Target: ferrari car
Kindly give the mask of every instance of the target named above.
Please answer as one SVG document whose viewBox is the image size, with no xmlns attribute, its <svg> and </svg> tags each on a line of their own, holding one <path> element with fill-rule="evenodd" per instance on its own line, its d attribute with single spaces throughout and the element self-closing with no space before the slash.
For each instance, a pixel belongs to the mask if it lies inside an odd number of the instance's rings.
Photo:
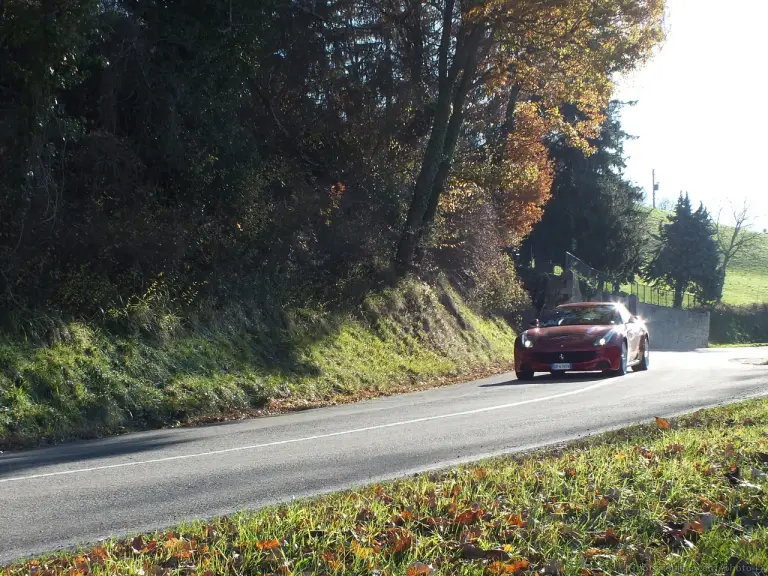
<svg viewBox="0 0 768 576">
<path fill-rule="evenodd" d="M 580 372 L 600 371 L 620 376 L 626 374 L 629 368 L 638 371 L 648 370 L 650 360 L 650 336 L 645 323 L 639 318 L 632 315 L 622 303 L 576 303 L 561 305 L 531 323 L 531 328 L 520 334 L 515 343 L 515 369 L 518 380 L 531 380 L 536 372 L 548 372 L 556 375 L 571 371 Z"/>
</svg>

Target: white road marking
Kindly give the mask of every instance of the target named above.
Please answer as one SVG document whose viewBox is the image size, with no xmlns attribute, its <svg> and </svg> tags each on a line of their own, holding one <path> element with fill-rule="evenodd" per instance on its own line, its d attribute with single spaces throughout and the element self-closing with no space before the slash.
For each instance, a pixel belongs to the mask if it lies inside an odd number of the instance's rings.
<svg viewBox="0 0 768 576">
<path fill-rule="evenodd" d="M 614 379 L 606 379 L 592 385 L 567 392 L 507 404 L 414 419 L 311 436 L 211 451 L 138 461 L 134 461 L 84 468 L 0 479 L 0 484 L 60 476 L 87 473 L 97 471 L 168 462 L 179 460 L 204 457 L 298 443 L 396 427 L 400 427 L 418 423 L 452 418 L 507 409 L 535 403 L 544 402 L 583 393 L 614 383 Z"/>
</svg>

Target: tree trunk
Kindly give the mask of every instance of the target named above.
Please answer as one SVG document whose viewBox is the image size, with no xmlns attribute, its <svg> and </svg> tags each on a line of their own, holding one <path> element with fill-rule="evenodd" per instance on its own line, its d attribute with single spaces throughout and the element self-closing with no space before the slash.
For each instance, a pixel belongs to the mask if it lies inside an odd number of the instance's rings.
<svg viewBox="0 0 768 576">
<path fill-rule="evenodd" d="M 439 80 L 438 85 L 438 97 L 432 127 L 419 174 L 417 178 L 403 233 L 402 233 L 395 258 L 395 269 L 400 276 L 411 267 L 417 246 L 424 215 L 428 207 L 432 186 L 439 167 L 451 113 L 451 97 L 458 69 L 456 65 L 462 51 L 461 41 L 457 46 L 453 64 L 449 71 L 448 64 L 453 16 L 454 0 L 446 0 L 443 16 L 443 27 L 438 57 Z"/>
<path fill-rule="evenodd" d="M 475 30 L 468 43 L 468 55 L 461 78 L 455 89 L 452 104 L 452 113 L 449 120 L 443 147 L 442 159 L 435 176 L 426 211 L 423 217 L 417 240 L 417 246 L 427 238 L 435 221 L 440 199 L 445 189 L 445 183 L 449 175 L 464 119 L 464 106 L 466 99 L 477 64 L 477 49 L 479 42 L 480 30 Z"/>
<path fill-rule="evenodd" d="M 683 298 L 685 287 L 685 285 L 681 283 L 676 283 L 674 291 L 674 296 L 673 307 L 678 309 L 682 309 L 683 305 Z"/>
<path fill-rule="evenodd" d="M 476 66 L 479 46 L 482 35 L 482 29 L 477 27 L 460 35 L 451 69 L 445 73 L 445 79 L 441 76 L 436 113 L 421 170 L 417 179 L 405 229 L 399 244 L 395 262 L 398 273 L 403 274 L 413 265 L 419 246 L 425 235 L 425 229 L 430 227 L 435 218 L 445 181 L 448 175 L 463 121 L 463 108 Z"/>
</svg>

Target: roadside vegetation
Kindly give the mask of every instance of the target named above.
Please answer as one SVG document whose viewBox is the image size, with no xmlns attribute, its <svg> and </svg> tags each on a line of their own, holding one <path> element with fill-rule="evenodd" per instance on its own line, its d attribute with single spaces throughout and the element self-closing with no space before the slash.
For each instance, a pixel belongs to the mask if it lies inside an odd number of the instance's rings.
<svg viewBox="0 0 768 576">
<path fill-rule="evenodd" d="M 751 567 L 768 569 L 768 400 L 760 399 L 626 429 L 564 447 L 487 461 L 456 469 L 238 515 L 178 526 L 169 530 L 105 542 L 88 549 L 23 562 L 3 569 L 3 576 L 70 574 L 126 574 L 163 575 L 188 574 L 365 574 L 397 575 L 462 574 L 578 576 L 617 574 L 744 574 Z"/>
<path fill-rule="evenodd" d="M 295 312 L 269 324 L 258 322 L 241 310 L 202 330 L 181 328 L 169 333 L 117 335 L 84 323 L 61 324 L 59 341 L 45 346 L 25 345 L 15 341 L 0 341 L 0 449 L 27 447 L 40 443 L 101 436 L 134 430 L 256 415 L 350 401 L 409 390 L 510 369 L 515 332 L 505 318 L 475 314 L 455 291 L 411 280 L 392 289 L 369 295 L 355 314 L 342 315 L 308 310 Z"/>
</svg>

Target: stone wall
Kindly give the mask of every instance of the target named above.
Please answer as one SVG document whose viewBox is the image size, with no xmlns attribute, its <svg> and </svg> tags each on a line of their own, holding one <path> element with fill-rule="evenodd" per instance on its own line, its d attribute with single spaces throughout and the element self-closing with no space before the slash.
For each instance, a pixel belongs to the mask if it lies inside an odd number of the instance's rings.
<svg viewBox="0 0 768 576">
<path fill-rule="evenodd" d="M 646 321 L 649 330 L 652 349 L 661 350 L 687 351 L 707 347 L 709 342 L 710 322 L 710 311 L 683 310 L 638 302 L 636 315 Z"/>
<path fill-rule="evenodd" d="M 683 310 L 644 303 L 638 301 L 636 296 L 626 297 L 604 294 L 592 297 L 591 301 L 609 301 L 622 302 L 631 312 L 645 321 L 650 334 L 651 348 L 657 350 L 680 351 L 689 351 L 708 347 L 710 330 L 710 311 Z"/>
</svg>

